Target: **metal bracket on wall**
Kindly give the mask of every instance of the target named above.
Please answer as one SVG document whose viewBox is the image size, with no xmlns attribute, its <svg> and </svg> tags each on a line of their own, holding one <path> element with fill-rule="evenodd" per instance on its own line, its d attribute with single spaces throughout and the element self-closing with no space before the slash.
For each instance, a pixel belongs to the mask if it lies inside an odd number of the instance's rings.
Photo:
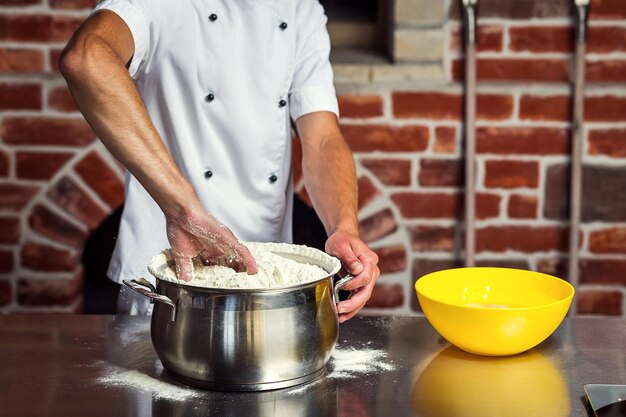
<svg viewBox="0 0 626 417">
<path fill-rule="evenodd" d="M 476 102 L 476 41 L 478 0 L 462 0 L 463 5 L 465 50 L 465 201 L 465 266 L 470 267 L 475 266 L 475 132 Z"/>
</svg>

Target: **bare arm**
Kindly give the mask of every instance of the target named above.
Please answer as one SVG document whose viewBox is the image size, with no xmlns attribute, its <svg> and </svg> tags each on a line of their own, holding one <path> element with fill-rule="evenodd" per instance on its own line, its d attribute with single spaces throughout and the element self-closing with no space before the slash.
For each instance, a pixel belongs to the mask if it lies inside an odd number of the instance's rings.
<svg viewBox="0 0 626 417">
<path fill-rule="evenodd" d="M 105 146 L 119 159 L 144 187 L 163 211 L 167 220 L 168 236 L 176 261 L 179 277 L 188 281 L 191 277 L 191 258 L 200 255 L 211 260 L 236 254 L 232 267 L 254 273 L 257 267 L 247 249 L 237 241 L 230 231 L 222 226 L 205 211 L 188 180 L 183 176 L 168 151 L 151 121 L 135 85 L 126 68 L 134 53 L 134 42 L 131 32 L 122 19 L 112 12 L 103 10 L 90 17 L 77 31 L 63 52 L 59 64 L 60 69 L 80 110 Z"/>
<path fill-rule="evenodd" d="M 357 185 L 354 162 L 350 150 L 342 136 L 335 115 L 329 112 L 316 112 L 300 117 L 296 122 L 303 149 L 303 173 L 306 187 L 311 197 L 315 210 L 325 227 L 329 237 L 326 243 L 326 251 L 330 254 L 338 257 L 344 266 L 356 278 L 344 288 L 353 292 L 350 299 L 339 304 L 340 321 L 344 321 L 354 316 L 363 306 L 370 297 L 374 285 L 380 273 L 377 265 L 379 257 L 359 238 L 358 229 Z"/>
</svg>

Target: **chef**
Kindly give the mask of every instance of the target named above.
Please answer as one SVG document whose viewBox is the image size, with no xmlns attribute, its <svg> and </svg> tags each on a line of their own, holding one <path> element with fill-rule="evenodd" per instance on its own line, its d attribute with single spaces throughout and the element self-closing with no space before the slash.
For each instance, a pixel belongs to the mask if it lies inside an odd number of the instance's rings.
<svg viewBox="0 0 626 417">
<path fill-rule="evenodd" d="M 241 241 L 292 241 L 292 219 L 291 126 L 296 128 L 302 144 L 304 180 L 315 209 L 327 232 L 326 252 L 339 258 L 346 270 L 357 277 L 344 288 L 352 291 L 349 299 L 338 304 L 340 322 L 349 319 L 361 309 L 370 296 L 379 273 L 377 256 L 358 236 L 355 164 L 338 127 L 338 109 L 329 57 L 330 44 L 323 7 L 315 0 L 104 0 L 77 31 L 62 54 L 59 65 L 77 105 L 102 142 L 128 169 L 125 186 L 126 199 L 117 242 L 107 274 L 116 282 L 147 275 L 146 265 L 164 247 L 172 247 L 178 278 L 190 281 L 195 257 L 252 274 L 257 273 L 256 263 Z M 122 289 L 117 307 L 121 313 L 142 314 L 151 312 L 148 299 Z"/>
</svg>

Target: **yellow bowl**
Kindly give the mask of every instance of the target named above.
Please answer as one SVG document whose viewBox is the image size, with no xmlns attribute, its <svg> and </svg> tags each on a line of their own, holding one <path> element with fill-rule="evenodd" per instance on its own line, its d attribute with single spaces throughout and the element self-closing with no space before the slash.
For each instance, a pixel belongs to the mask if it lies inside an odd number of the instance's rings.
<svg viewBox="0 0 626 417">
<path fill-rule="evenodd" d="M 426 275 L 417 280 L 415 286 L 418 299 L 426 317 L 434 328 L 450 343 L 469 353 L 492 356 L 512 355 L 528 350 L 540 343 L 556 330 L 568 311 L 575 291 L 572 285 L 561 279 L 545 274 L 531 271 L 506 268 L 477 267 L 443 270 Z"/>
</svg>

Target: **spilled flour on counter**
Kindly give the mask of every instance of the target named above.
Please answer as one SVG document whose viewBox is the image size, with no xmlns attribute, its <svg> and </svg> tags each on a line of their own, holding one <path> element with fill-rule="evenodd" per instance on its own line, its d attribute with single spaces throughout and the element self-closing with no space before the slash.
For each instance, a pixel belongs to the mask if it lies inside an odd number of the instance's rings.
<svg viewBox="0 0 626 417">
<path fill-rule="evenodd" d="M 244 242 L 257 263 L 259 273 L 252 275 L 243 272 L 239 273 L 229 267 L 216 265 L 209 266 L 205 265 L 198 259 L 194 259 L 194 268 L 192 280 L 187 282 L 178 279 L 175 274 L 173 259 L 169 250 L 165 250 L 153 258 L 149 266 L 149 271 L 159 278 L 179 284 L 200 287 L 238 289 L 238 288 L 255 289 L 285 288 L 322 279 L 330 275 L 334 275 L 340 268 L 339 260 L 316 249 L 300 245 L 277 243 Z M 302 257 L 325 267 L 289 259 L 289 255 Z"/>
<path fill-rule="evenodd" d="M 202 391 L 180 385 L 176 385 L 156 378 L 140 371 L 121 368 L 107 364 L 105 367 L 106 373 L 95 381 L 106 386 L 120 386 L 132 388 L 140 390 L 152 395 L 153 398 L 165 399 L 173 401 L 184 401 L 202 395 Z M 156 374 L 161 375 L 164 370 L 159 360 L 155 364 Z"/>
<path fill-rule="evenodd" d="M 374 373 L 379 373 L 385 371 L 390 371 L 396 369 L 392 362 L 388 362 L 386 351 L 368 348 L 359 349 L 355 348 L 336 348 L 333 353 L 328 365 L 330 373 L 306 384 L 295 387 L 286 392 L 289 394 L 298 394 L 304 392 L 309 388 L 321 382 L 326 378 L 333 379 L 346 379 L 359 378 Z"/>
</svg>

